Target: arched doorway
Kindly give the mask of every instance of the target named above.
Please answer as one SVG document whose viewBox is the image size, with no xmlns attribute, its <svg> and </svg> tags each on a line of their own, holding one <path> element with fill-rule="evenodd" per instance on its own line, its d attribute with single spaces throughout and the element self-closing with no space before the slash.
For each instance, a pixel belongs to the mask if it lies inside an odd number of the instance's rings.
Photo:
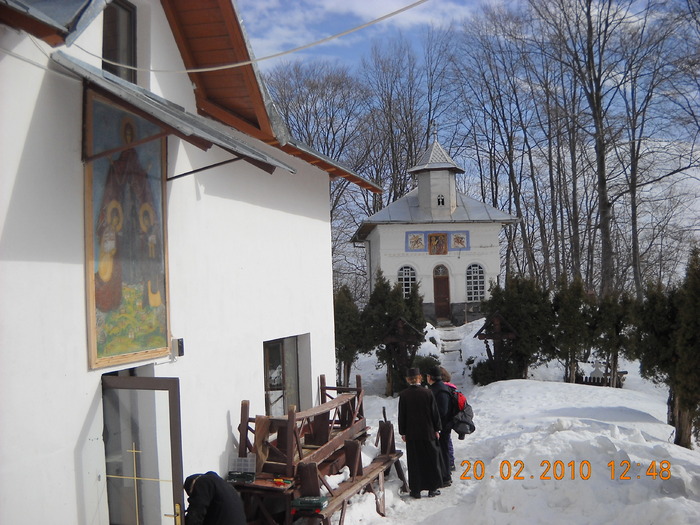
<svg viewBox="0 0 700 525">
<path fill-rule="evenodd" d="M 451 318 L 450 301 L 449 272 L 445 265 L 436 265 L 433 271 L 433 286 L 434 294 L 435 314 L 436 318 Z"/>
</svg>

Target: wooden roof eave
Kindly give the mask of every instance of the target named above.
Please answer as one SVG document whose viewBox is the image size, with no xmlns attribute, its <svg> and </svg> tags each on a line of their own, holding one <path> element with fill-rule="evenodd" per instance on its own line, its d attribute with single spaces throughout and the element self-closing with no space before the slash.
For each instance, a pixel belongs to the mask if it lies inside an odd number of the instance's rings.
<svg viewBox="0 0 700 525">
<path fill-rule="evenodd" d="M 287 153 L 317 167 L 322 170 L 328 173 L 331 178 L 343 178 L 369 191 L 376 193 L 382 193 L 383 189 L 379 186 L 359 176 L 337 164 L 325 158 L 319 154 L 316 154 L 290 142 L 283 143 L 272 144 Z"/>
<path fill-rule="evenodd" d="M 239 68 L 242 72 L 244 79 L 261 131 L 271 135 L 273 129 L 265 99 L 261 80 L 258 76 L 256 67 L 252 64 L 248 64 Z M 241 52 L 240 62 L 245 62 L 251 60 L 249 49 L 249 45 L 243 28 L 238 19 L 231 0 L 218 0 L 222 8 L 225 22 L 233 42 L 234 48 Z"/>
<path fill-rule="evenodd" d="M 254 122 L 245 118 L 232 107 L 223 108 L 213 103 L 209 88 L 209 80 L 212 72 L 193 72 L 187 73 L 195 88 L 195 96 L 198 109 L 207 114 L 252 135 L 256 138 L 273 135 L 273 131 L 260 82 L 253 64 L 248 64 L 229 69 L 242 79 L 248 103 L 255 114 Z M 190 42 L 183 28 L 183 13 L 179 10 L 176 0 L 161 0 L 164 10 L 183 60 L 186 69 L 193 70 L 211 67 L 211 64 L 203 64 L 197 61 Z M 218 11 L 225 26 L 230 43 L 226 50 L 234 55 L 236 63 L 247 62 L 251 60 L 244 34 L 230 0 L 216 0 Z"/>
<path fill-rule="evenodd" d="M 253 121 L 251 116 L 246 117 L 235 107 L 224 106 L 217 103 L 208 91 L 208 82 L 211 77 L 205 72 L 190 72 L 189 76 L 195 87 L 195 96 L 198 112 L 211 117 L 289 154 L 315 166 L 324 171 L 332 178 L 341 177 L 367 190 L 381 194 L 382 188 L 327 159 L 294 143 L 284 123 L 278 115 L 260 78 L 255 64 L 247 64 L 235 68 L 235 73 L 242 81 L 245 90 L 246 106 L 255 116 Z M 225 26 L 231 44 L 226 48 L 235 58 L 236 62 L 247 62 L 251 60 L 249 48 L 244 29 L 240 23 L 231 0 L 214 0 L 209 2 L 209 7 L 214 4 Z M 193 43 L 186 34 L 184 20 L 185 15 L 179 0 L 160 0 L 186 68 L 197 69 L 210 64 L 199 64 L 193 50 Z"/>
</svg>

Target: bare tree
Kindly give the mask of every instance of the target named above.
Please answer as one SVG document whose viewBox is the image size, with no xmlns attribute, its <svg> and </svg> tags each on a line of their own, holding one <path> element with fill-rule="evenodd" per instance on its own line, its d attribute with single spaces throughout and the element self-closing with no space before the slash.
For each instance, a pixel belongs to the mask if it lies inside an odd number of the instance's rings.
<svg viewBox="0 0 700 525">
<path fill-rule="evenodd" d="M 273 69 L 266 77 L 267 86 L 293 136 L 328 157 L 346 163 L 352 170 L 363 164 L 361 150 L 355 146 L 363 131 L 362 122 L 368 102 L 369 92 L 347 67 L 320 61 L 307 63 L 297 62 L 283 64 Z M 331 189 L 331 216 L 335 215 L 349 182 L 343 178 L 333 182 Z"/>
<path fill-rule="evenodd" d="M 618 129 L 610 126 L 609 111 L 618 87 L 615 76 L 619 73 L 620 49 L 621 40 L 619 34 L 627 21 L 633 0 L 618 2 L 614 0 L 529 0 L 530 5 L 538 16 L 541 28 L 552 43 L 550 59 L 561 60 L 578 80 L 582 88 L 593 125 L 591 131 L 594 141 L 598 205 L 598 227 L 600 235 L 600 295 L 605 296 L 612 294 L 615 274 L 615 261 L 612 234 L 612 208 L 608 187 L 610 174 L 607 163 L 610 146 L 617 139 Z"/>
<path fill-rule="evenodd" d="M 597 289 L 599 297 L 625 290 L 638 292 L 644 281 L 679 269 L 692 229 L 684 222 L 683 179 L 679 176 L 698 163 L 695 147 L 699 130 L 698 30 L 685 10 L 675 14 L 666 0 L 531 0 L 527 3 L 487 8 L 458 28 L 432 28 L 424 35 L 422 53 L 403 37 L 376 45 L 356 72 L 326 64 L 285 65 L 272 73 L 273 93 L 294 135 L 323 153 L 342 162 L 385 189 L 383 196 L 365 192 L 343 181 L 332 182 L 334 276 L 337 283 L 348 284 L 359 298 L 367 276 L 361 253 L 347 243 L 362 220 L 410 191 L 416 183 L 407 172 L 435 134 L 466 170 L 460 189 L 523 219 L 519 226 L 506 232 L 505 254 L 506 271 L 530 276 L 546 287 L 580 279 L 588 294 Z"/>
<path fill-rule="evenodd" d="M 400 37 L 380 48 L 378 44 L 373 45 L 370 57 L 362 62 L 362 73 L 373 96 L 373 102 L 369 112 L 366 130 L 371 126 L 373 130 L 364 139 L 373 141 L 371 150 L 374 154 L 373 163 L 369 166 L 371 179 L 385 189 L 383 200 L 384 206 L 403 196 L 414 187 L 415 182 L 406 171 L 415 164 L 424 147 L 427 126 L 426 117 L 427 112 L 423 70 L 419 63 L 415 52 L 405 38 Z M 375 208 L 365 211 L 373 213 L 379 210 Z"/>
</svg>

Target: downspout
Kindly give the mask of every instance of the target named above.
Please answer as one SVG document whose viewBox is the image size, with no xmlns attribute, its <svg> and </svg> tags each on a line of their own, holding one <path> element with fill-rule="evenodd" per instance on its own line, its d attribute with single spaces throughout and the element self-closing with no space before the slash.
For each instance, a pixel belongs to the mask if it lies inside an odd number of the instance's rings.
<svg viewBox="0 0 700 525">
<path fill-rule="evenodd" d="M 374 288 L 375 283 L 373 282 L 374 278 L 374 273 L 372 270 L 371 242 L 368 237 L 365 241 L 366 245 L 366 259 L 369 276 L 369 288 L 370 296 Z"/>
</svg>

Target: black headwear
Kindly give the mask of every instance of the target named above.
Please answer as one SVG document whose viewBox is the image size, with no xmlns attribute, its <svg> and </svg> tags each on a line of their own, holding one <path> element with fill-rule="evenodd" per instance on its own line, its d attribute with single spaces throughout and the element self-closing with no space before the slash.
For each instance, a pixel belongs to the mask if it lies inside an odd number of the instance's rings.
<svg viewBox="0 0 700 525">
<path fill-rule="evenodd" d="M 428 373 L 432 378 L 434 381 L 442 380 L 442 373 L 439 367 L 438 366 L 434 366 L 429 369 Z"/>
<path fill-rule="evenodd" d="M 422 375 L 419 368 L 415 367 L 407 369 L 405 377 L 410 378 Z"/>
<path fill-rule="evenodd" d="M 194 484 L 199 477 L 203 475 L 204 474 L 194 474 L 187 477 L 184 483 L 184 488 L 187 494 L 191 496 L 191 491 L 193 490 Z"/>
</svg>

